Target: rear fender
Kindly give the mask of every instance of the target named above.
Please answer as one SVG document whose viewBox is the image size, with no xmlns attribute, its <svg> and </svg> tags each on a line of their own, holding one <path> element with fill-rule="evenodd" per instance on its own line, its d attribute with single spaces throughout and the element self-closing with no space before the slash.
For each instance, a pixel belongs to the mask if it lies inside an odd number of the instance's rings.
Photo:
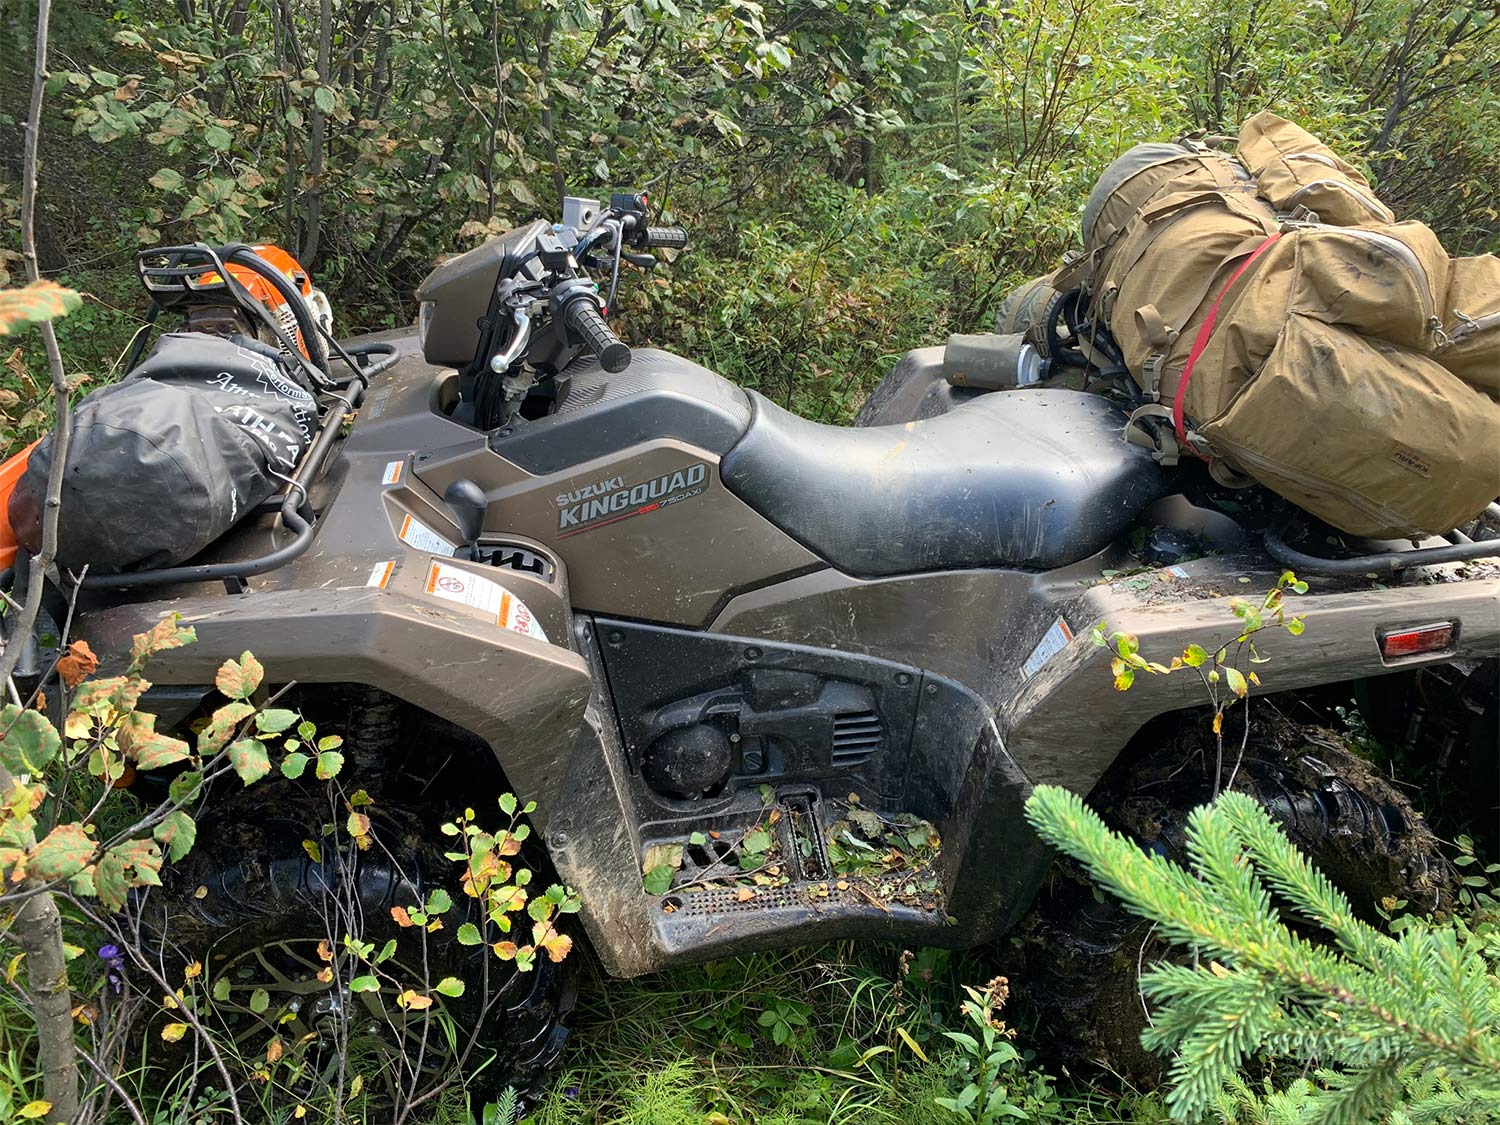
<svg viewBox="0 0 1500 1125">
<path fill-rule="evenodd" d="M 1163 584 L 1160 605 L 1122 581 L 1090 590 L 1068 608 L 1065 618 L 1074 638 L 1042 664 L 1002 708 L 1000 723 L 1006 747 L 1032 784 L 1060 784 L 1086 794 L 1134 734 L 1156 715 L 1208 703 L 1204 687 L 1195 674 L 1139 675 L 1131 691 L 1114 690 L 1110 653 L 1090 641 L 1091 626 L 1106 620 L 1110 629 L 1135 634 L 1144 658 L 1166 664 L 1193 642 L 1211 651 L 1236 639 L 1239 623 L 1231 608 L 1232 595 L 1211 595 L 1197 582 Z M 1264 684 L 1251 687 L 1252 694 L 1261 695 L 1394 673 L 1427 664 L 1500 656 L 1500 579 L 1491 578 L 1381 589 L 1320 590 L 1317 578 L 1309 595 L 1288 595 L 1287 612 L 1305 618 L 1306 631 L 1298 637 L 1269 627 L 1256 636 L 1256 648 L 1270 662 L 1255 668 Z M 1458 626 L 1455 644 L 1444 652 L 1389 661 L 1381 656 L 1378 637 L 1386 629 L 1452 621 Z M 1275 583 L 1275 575 L 1226 569 L 1224 559 L 1205 559 L 1187 565 L 1217 579 L 1212 586 L 1238 588 L 1242 597 L 1259 597 Z"/>
</svg>

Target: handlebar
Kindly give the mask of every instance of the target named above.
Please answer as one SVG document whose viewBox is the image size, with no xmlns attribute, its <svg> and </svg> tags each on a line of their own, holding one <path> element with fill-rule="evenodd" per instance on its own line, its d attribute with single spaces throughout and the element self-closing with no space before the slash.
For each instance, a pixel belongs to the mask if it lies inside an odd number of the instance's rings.
<svg viewBox="0 0 1500 1125">
<path fill-rule="evenodd" d="M 688 233 L 684 228 L 675 226 L 669 227 L 646 227 L 644 234 L 644 248 L 683 249 L 688 245 Z"/>
<path fill-rule="evenodd" d="M 593 296 L 579 292 L 567 299 L 561 310 L 561 320 L 569 334 L 579 339 L 585 348 L 599 358 L 602 368 L 608 373 L 617 373 L 625 369 L 631 361 L 631 350 L 609 327 L 601 314 Z"/>
</svg>

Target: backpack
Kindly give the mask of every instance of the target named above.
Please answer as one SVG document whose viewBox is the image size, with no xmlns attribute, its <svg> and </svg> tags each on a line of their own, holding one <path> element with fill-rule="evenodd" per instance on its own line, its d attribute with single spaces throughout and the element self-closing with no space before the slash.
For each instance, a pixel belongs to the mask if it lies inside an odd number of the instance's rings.
<svg viewBox="0 0 1500 1125">
<path fill-rule="evenodd" d="M 1132 415 L 1133 430 L 1147 416 L 1171 422 L 1150 433 L 1160 458 L 1199 457 L 1222 483 L 1265 485 L 1342 531 L 1377 539 L 1442 534 L 1480 512 L 1500 490 L 1500 420 L 1500 259 L 1450 259 L 1431 230 L 1418 222 L 1396 222 L 1358 172 L 1300 127 L 1268 112 L 1245 122 L 1233 162 L 1247 178 L 1219 182 L 1220 162 L 1149 161 L 1138 145 L 1104 173 L 1085 214 L 1086 265 L 1073 271 L 1117 341 L 1133 378 L 1151 402 Z M 1141 166 L 1132 176 L 1117 167 L 1129 157 Z"/>
</svg>

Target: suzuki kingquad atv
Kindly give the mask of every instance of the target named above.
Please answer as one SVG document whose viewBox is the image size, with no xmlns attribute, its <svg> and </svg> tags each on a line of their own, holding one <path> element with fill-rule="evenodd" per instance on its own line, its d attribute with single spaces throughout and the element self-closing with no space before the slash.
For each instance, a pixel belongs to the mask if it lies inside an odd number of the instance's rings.
<svg viewBox="0 0 1500 1125">
<path fill-rule="evenodd" d="M 324 895 L 354 894 L 374 941 L 383 941 L 389 912 L 452 875 L 432 826 L 468 805 L 482 823 L 504 791 L 535 804 L 532 862 L 578 892 L 577 940 L 615 977 L 768 948 L 852 938 L 956 948 L 1019 937 L 1032 996 L 1083 1054 L 1123 1068 L 1137 1051 L 1144 932 L 1064 873 L 1038 897 L 1053 861 L 1022 815 L 1031 787 L 1053 782 L 1089 795 L 1121 829 L 1176 855 L 1186 811 L 1227 783 L 1255 794 L 1365 907 L 1387 895 L 1437 907 L 1447 878 L 1431 834 L 1403 796 L 1316 724 L 1325 702 L 1358 694 L 1412 752 L 1468 760 L 1494 790 L 1495 660 L 1500 651 L 1500 582 L 1478 525 L 1433 545 L 1341 543 L 1256 489 L 1228 494 L 1196 467 L 1167 468 L 1121 437 L 1128 392 L 1089 373 L 990 394 L 952 385 L 941 346 L 908 352 L 851 427 L 812 423 L 676 354 L 622 344 L 604 319 L 622 261 L 650 267 L 652 248 L 684 246 L 682 230 L 649 226 L 645 196 L 615 195 L 608 204 L 569 198 L 560 224 L 535 222 L 441 264 L 421 286 L 419 325 L 345 345 L 384 371 L 337 380 L 307 453 L 285 491 L 186 566 L 86 578 L 77 626 L 109 668 L 166 613 L 180 614 L 198 641 L 154 658 L 145 709 L 181 726 L 215 706 L 215 668 L 250 649 L 296 708 L 347 740 L 347 789 L 368 789 L 388 841 L 337 875 L 304 844 L 329 812 L 311 778 L 210 793 L 196 848 L 168 879 L 169 935 L 270 996 L 245 1021 L 318 1030 L 343 1018 L 401 1045 L 382 1008 L 319 977 Z M 1307 633 L 1265 641 L 1252 723 L 1217 756 L 1198 678 L 1163 675 L 1118 692 L 1093 626 L 1132 633 L 1150 660 L 1230 641 L 1241 629 L 1229 599 L 1272 589 L 1288 567 L 1312 587 L 1294 604 Z M 535 1093 L 561 1052 L 576 957 L 519 974 L 492 959 L 482 1035 L 498 1055 L 485 1080 Z M 311 313 L 288 297 L 305 338 L 317 336 Z M 450 967 L 478 990 L 477 959 Z"/>
</svg>

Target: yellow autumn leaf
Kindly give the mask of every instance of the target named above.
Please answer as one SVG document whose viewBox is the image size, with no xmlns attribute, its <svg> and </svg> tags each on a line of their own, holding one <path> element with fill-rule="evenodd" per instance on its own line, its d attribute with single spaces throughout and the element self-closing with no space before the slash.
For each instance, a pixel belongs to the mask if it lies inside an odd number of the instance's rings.
<svg viewBox="0 0 1500 1125">
<path fill-rule="evenodd" d="M 175 1043 L 181 1040 L 188 1029 L 188 1024 L 179 1022 L 169 1024 L 162 1028 L 160 1035 L 162 1040 L 169 1043 Z"/>
<path fill-rule="evenodd" d="M 397 1003 L 403 1008 L 420 1011 L 432 1008 L 433 1002 L 432 997 L 421 995 L 413 990 L 409 989 L 397 996 Z"/>
<path fill-rule="evenodd" d="M 920 1046 L 904 1028 L 898 1026 L 896 1030 L 898 1034 L 903 1041 L 924 1063 L 931 1064 L 931 1061 Z"/>
<path fill-rule="evenodd" d="M 52 1103 L 45 1100 L 34 1100 L 21 1108 L 18 1112 L 18 1117 L 22 1119 L 39 1119 L 44 1117 L 52 1110 Z"/>
</svg>

